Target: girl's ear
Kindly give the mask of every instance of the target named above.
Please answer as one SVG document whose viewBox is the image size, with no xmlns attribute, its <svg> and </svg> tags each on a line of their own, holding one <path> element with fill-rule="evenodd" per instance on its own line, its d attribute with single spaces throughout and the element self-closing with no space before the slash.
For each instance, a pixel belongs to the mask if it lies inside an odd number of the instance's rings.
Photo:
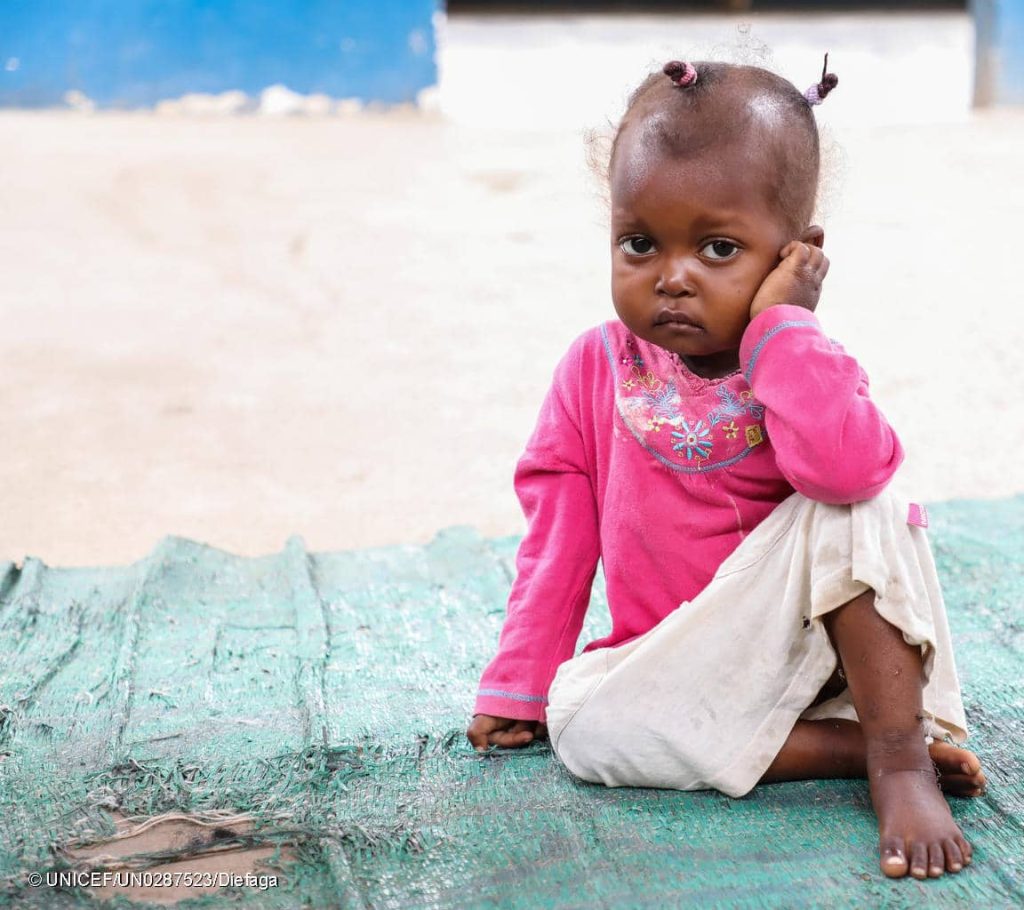
<svg viewBox="0 0 1024 910">
<path fill-rule="evenodd" d="M 824 240 L 824 229 L 818 225 L 811 225 L 803 232 L 800 238 L 801 242 L 813 245 L 822 248 Z"/>
</svg>

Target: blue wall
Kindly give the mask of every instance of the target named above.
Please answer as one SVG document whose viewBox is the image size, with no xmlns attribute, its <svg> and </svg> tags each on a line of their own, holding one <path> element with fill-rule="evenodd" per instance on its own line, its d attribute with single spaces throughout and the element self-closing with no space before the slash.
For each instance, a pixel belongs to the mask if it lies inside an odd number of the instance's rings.
<svg viewBox="0 0 1024 910">
<path fill-rule="evenodd" d="M 0 106 L 60 106 L 67 91 L 78 90 L 103 107 L 138 107 L 191 92 L 214 93 L 238 89 L 254 95 L 271 84 L 282 83 L 293 91 L 392 103 L 414 100 L 418 91 L 437 82 L 433 17 L 442 0 L 379 0 L 367 3 L 338 0 L 77 0 L 0 0 Z"/>
<path fill-rule="evenodd" d="M 1024 0 L 974 0 L 971 5 L 976 25 L 977 49 L 977 76 L 976 99 L 979 103 L 1012 104 L 1024 104 Z"/>
</svg>

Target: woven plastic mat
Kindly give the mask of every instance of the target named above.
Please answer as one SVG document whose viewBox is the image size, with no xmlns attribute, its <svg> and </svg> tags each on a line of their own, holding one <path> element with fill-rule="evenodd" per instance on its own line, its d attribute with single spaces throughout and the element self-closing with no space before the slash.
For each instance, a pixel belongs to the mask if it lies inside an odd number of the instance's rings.
<svg viewBox="0 0 1024 910">
<path fill-rule="evenodd" d="M 96 907 L 96 899 L 80 887 L 29 885 L 29 875 L 70 868 L 64 848 L 114 834 L 114 814 L 151 818 L 166 813 L 244 813 L 256 820 L 252 844 L 281 847 L 277 888 L 229 887 L 178 906 L 397 908 L 563 908 L 1024 907 L 1024 496 L 1005 500 L 932 504 L 929 533 L 943 585 L 974 750 L 980 754 L 990 782 L 986 797 L 951 801 L 954 815 L 974 847 L 974 864 L 962 873 L 924 882 L 886 879 L 878 869 L 876 825 L 865 781 L 809 781 L 762 786 L 738 801 L 716 793 L 604 787 L 575 780 L 541 742 L 480 757 L 464 739 L 479 675 L 494 653 L 512 577 L 517 538 L 487 540 L 465 527 L 443 531 L 429 544 L 313 555 L 294 537 L 278 555 L 245 559 L 188 540 L 169 538 L 132 567 L 53 569 L 32 558 L 0 569 L 0 903 L 32 908 Z M 606 632 L 609 623 L 600 574 L 580 646 Z"/>
</svg>

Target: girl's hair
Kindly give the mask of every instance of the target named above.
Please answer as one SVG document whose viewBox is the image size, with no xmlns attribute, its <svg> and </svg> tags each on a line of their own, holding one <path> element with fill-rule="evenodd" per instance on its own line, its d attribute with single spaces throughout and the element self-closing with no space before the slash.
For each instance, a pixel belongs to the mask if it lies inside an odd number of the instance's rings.
<svg viewBox="0 0 1024 910">
<path fill-rule="evenodd" d="M 688 62 L 672 61 L 645 79 L 633 92 L 612 140 L 606 176 L 612 175 L 621 137 L 628 129 L 645 148 L 677 159 L 693 157 L 726 144 L 749 149 L 752 156 L 765 162 L 773 176 L 768 197 L 796 236 L 810 223 L 816 201 L 820 164 L 819 136 L 812 106 L 819 103 L 839 83 L 836 76 L 823 70 L 821 81 L 803 94 L 789 81 L 761 67 L 709 61 Z"/>
</svg>

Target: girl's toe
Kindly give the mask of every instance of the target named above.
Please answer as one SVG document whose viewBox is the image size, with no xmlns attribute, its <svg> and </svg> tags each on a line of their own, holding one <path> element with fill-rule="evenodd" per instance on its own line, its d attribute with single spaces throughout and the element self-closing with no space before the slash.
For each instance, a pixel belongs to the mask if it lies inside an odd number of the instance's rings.
<svg viewBox="0 0 1024 910">
<path fill-rule="evenodd" d="M 927 847 L 922 843 L 916 842 L 911 846 L 910 857 L 910 875 L 916 878 L 926 878 L 928 875 L 928 854 Z"/>
<path fill-rule="evenodd" d="M 945 855 L 941 843 L 933 843 L 928 846 L 928 875 L 931 877 L 940 877 L 945 871 Z"/>
<path fill-rule="evenodd" d="M 971 864 L 973 851 L 969 843 L 961 836 L 957 836 L 954 840 L 960 850 L 963 861 L 965 866 Z"/>
<path fill-rule="evenodd" d="M 947 839 L 943 843 L 947 869 L 952 872 L 958 872 L 963 866 L 963 861 L 962 854 L 959 847 L 953 839 Z"/>
<path fill-rule="evenodd" d="M 981 771 L 981 763 L 979 758 L 973 753 L 968 751 L 968 756 L 963 763 L 966 767 L 965 773 L 976 774 Z"/>
<path fill-rule="evenodd" d="M 942 791 L 950 795 L 965 797 L 971 796 L 976 794 L 978 787 L 976 780 L 971 776 L 963 774 L 941 774 L 939 780 Z"/>
<path fill-rule="evenodd" d="M 889 838 L 882 843 L 880 851 L 881 859 L 881 867 L 884 874 L 889 877 L 902 877 L 907 874 L 908 866 L 902 841 L 895 838 Z"/>
</svg>

